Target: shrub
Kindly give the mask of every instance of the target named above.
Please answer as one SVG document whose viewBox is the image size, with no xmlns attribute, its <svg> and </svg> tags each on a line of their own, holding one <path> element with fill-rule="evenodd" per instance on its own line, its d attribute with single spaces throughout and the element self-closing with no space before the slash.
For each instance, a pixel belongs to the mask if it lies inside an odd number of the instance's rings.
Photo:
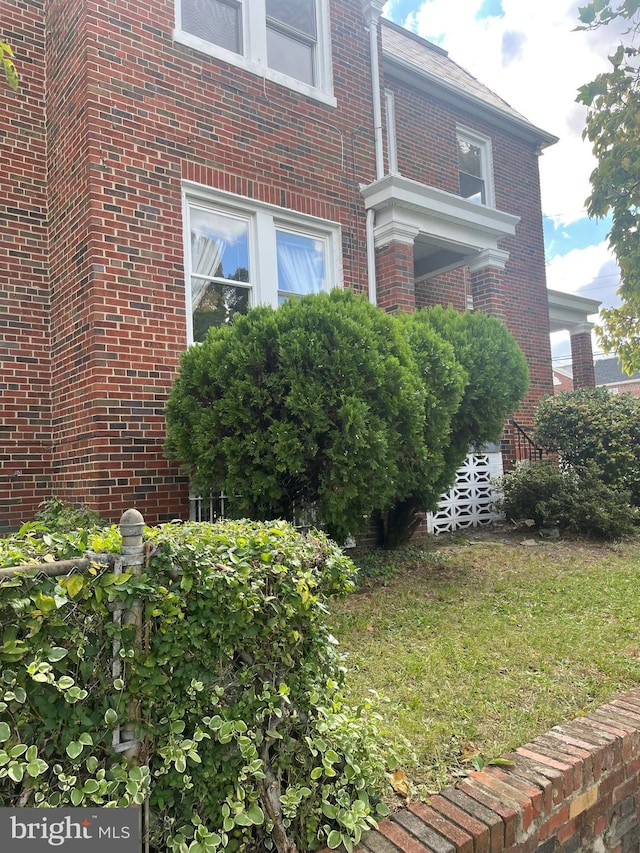
<svg viewBox="0 0 640 853">
<path fill-rule="evenodd" d="M 497 480 L 496 487 L 503 497 L 495 504 L 498 510 L 514 521 L 529 519 L 533 520 L 537 527 L 553 526 L 556 522 L 548 517 L 544 510 L 545 502 L 563 490 L 565 478 L 555 462 L 547 461 L 536 463 L 520 460 L 513 469 Z"/>
<path fill-rule="evenodd" d="M 41 503 L 35 518 L 46 526 L 49 531 L 68 532 L 83 528 L 90 529 L 105 526 L 108 522 L 100 517 L 98 512 L 85 504 L 74 505 L 56 496 L 52 496 Z"/>
<path fill-rule="evenodd" d="M 640 400 L 627 394 L 613 395 L 603 388 L 589 389 L 585 388 L 549 397 L 542 401 L 536 413 L 535 436 L 538 443 L 558 453 L 564 463 L 579 472 L 591 465 L 595 466 L 604 484 L 631 493 L 631 500 L 636 506 L 640 505 Z"/>
<path fill-rule="evenodd" d="M 539 463 L 519 462 L 516 467 L 501 478 L 498 485 L 504 496 L 498 503 L 498 508 L 513 520 L 533 519 L 538 528 L 556 526 L 579 534 L 592 535 L 607 539 L 616 539 L 632 532 L 637 521 L 637 512 L 629 503 L 629 494 L 611 488 L 603 483 L 598 470 L 593 466 L 587 466 L 580 472 L 570 469 L 561 469 L 554 462 L 545 461 Z"/>
<path fill-rule="evenodd" d="M 618 539 L 633 532 L 638 517 L 636 508 L 631 506 L 629 493 L 616 490 L 603 483 L 599 471 L 593 467 L 587 467 L 580 474 L 571 470 L 563 472 L 563 488 L 545 500 L 541 506 L 544 516 L 552 523 L 578 534 L 591 535 L 606 539 Z"/>
<path fill-rule="evenodd" d="M 313 504 L 330 534 L 340 541 L 364 528 L 373 510 L 382 509 L 411 492 L 426 455 L 422 439 L 425 392 L 413 358 L 395 320 L 362 298 L 340 290 L 289 301 L 277 310 L 262 306 L 234 319 L 231 325 L 210 330 L 205 342 L 186 350 L 167 407 L 167 454 L 181 463 L 195 488 L 205 493 L 224 489 L 228 494 L 238 493 L 239 512 L 253 518 L 291 518 L 293 506 L 299 511 Z"/>
<path fill-rule="evenodd" d="M 418 514 L 435 508 L 440 497 L 454 483 L 457 470 L 463 463 L 470 447 L 480 448 L 486 442 L 499 441 L 506 417 L 517 408 L 528 388 L 528 372 L 525 359 L 515 340 L 502 322 L 481 313 L 460 312 L 435 306 L 399 318 L 421 372 L 426 390 L 424 440 L 428 456 L 425 469 L 420 471 L 419 483 L 407 498 L 397 501 L 388 515 L 386 544 L 394 546 L 407 541 L 419 520 Z"/>
<path fill-rule="evenodd" d="M 0 612 L 4 630 L 0 652 L 3 668 L 0 714 L 0 798 L 5 805 L 132 805 L 150 796 L 152 846 L 159 851 L 237 851 L 344 844 L 349 851 L 384 808 L 378 799 L 390 761 L 378 741 L 375 721 L 362 706 L 352 710 L 342 699 L 343 668 L 325 624 L 328 600 L 352 590 L 354 567 L 323 534 L 302 537 L 286 524 L 231 523 L 167 525 L 146 532 L 152 559 L 140 579 L 95 564 L 88 574 L 56 578 L 30 572 L 0 583 Z M 141 766 L 130 766 L 111 747 L 113 729 L 126 722 L 132 704 L 140 707 Z M 114 605 L 129 607 L 136 598 L 144 603 L 144 645 L 136 645 L 134 626 L 113 619 Z M 119 645 L 120 676 L 112 677 L 111 658 L 114 639 Z"/>
</svg>

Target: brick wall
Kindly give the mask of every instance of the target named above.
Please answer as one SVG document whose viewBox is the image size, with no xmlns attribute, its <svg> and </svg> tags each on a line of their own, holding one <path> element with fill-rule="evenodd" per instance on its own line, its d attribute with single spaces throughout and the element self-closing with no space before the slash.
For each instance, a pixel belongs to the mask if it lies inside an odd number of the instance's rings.
<svg viewBox="0 0 640 853">
<path fill-rule="evenodd" d="M 359 3 L 332 3 L 333 76 L 337 110 L 173 42 L 174 4 L 171 0 L 125 4 L 111 0 L 52 0 L 47 5 L 47 104 L 49 173 L 51 308 L 50 341 L 47 337 L 45 304 L 39 320 L 43 394 L 53 396 L 52 481 L 33 494 L 36 503 L 52 491 L 67 499 L 88 501 L 108 518 L 116 519 L 135 494 L 136 504 L 151 523 L 188 512 L 186 480 L 163 459 L 164 406 L 186 339 L 181 182 L 185 179 L 340 223 L 344 283 L 360 293 L 366 289 L 365 213 L 358 186 L 375 178 L 368 39 Z M 29 466 L 34 472 L 46 445 L 26 446 L 25 425 L 35 434 L 41 418 L 23 407 L 39 405 L 36 373 L 19 370 L 11 460 L 17 466 L 30 452 Z M 39 177 L 42 185 L 27 195 L 33 208 L 46 201 L 42 100 L 36 119 L 41 145 L 24 169 L 32 186 Z M 8 0 L 13 13 L 31 17 L 24 30 L 44 29 L 42 4 Z M 29 292 L 27 312 L 16 311 L 16 322 L 35 324 L 35 291 L 20 259 L 20 287 Z M 8 524 L 21 521 L 15 504 L 18 482 L 4 516 Z M 46 259 L 43 253 L 41 275 L 43 299 L 47 299 Z M 16 275 L 6 300 L 15 311 Z M 53 358 L 51 379 L 45 359 L 50 345 Z M 30 341 L 27 351 L 31 362 L 39 357 Z M 44 56 L 43 43 L 33 48 L 33 56 Z M 32 82 L 27 74 L 25 88 L 31 101 Z M 20 27 L 13 40 L 20 49 Z"/>
<path fill-rule="evenodd" d="M 8 0 L 10 32 L 24 80 L 20 94 L 0 91 L 9 108 L 9 133 L 0 137 L 2 211 L 9 223 L 0 240 L 0 321 L 7 327 L 2 346 L 1 525 L 16 526 L 52 492 L 72 501 L 86 501 L 115 521 L 134 497 L 150 524 L 187 513 L 187 481 L 163 458 L 164 406 L 186 339 L 182 190 L 184 180 L 337 222 L 341 229 L 344 285 L 366 293 L 365 210 L 359 186 L 376 178 L 368 38 L 359 1 L 330 0 L 335 108 L 173 42 L 174 1 L 52 0 L 43 0 Z M 532 147 L 459 116 L 446 103 L 428 102 L 409 90 L 396 93 L 401 171 L 407 176 L 456 192 L 457 168 L 454 127 L 459 119 L 494 137 L 497 206 L 523 217 L 515 238 L 509 241 L 505 316 L 529 359 L 533 383 L 526 414 L 551 385 L 537 167 Z M 393 291 L 380 293 L 384 308 L 408 310 L 436 300 L 462 308 L 469 284 L 461 270 L 412 289 L 410 247 L 377 252 L 382 271 L 392 264 Z"/>
<path fill-rule="evenodd" d="M 615 383 L 602 386 L 615 393 L 627 393 L 640 398 L 640 380 L 634 381 L 625 381 L 616 385 Z"/>
<path fill-rule="evenodd" d="M 514 762 L 512 767 L 488 767 L 423 803 L 414 803 L 380 823 L 378 830 L 365 833 L 356 853 L 543 853 L 636 853 L 640 848 L 640 689 L 635 689 L 586 716 L 558 726 L 507 756 Z"/>
<path fill-rule="evenodd" d="M 14 49 L 21 80 L 21 91 L 16 93 L 0 81 L 0 111 L 3 117 L 0 127 L 0 327 L 0 535 L 10 524 L 31 518 L 47 487 L 50 467 L 50 396 L 48 317 L 46 150 L 44 107 L 45 51 L 44 0 L 23 0 L 12 6 L 10 15 L 3 16 L 1 37 L 7 39 Z"/>
</svg>

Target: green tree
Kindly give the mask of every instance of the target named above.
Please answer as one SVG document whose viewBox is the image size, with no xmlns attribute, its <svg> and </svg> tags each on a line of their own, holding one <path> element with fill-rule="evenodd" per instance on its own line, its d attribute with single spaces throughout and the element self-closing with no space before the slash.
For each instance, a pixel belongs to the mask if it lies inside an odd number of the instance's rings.
<svg viewBox="0 0 640 853">
<path fill-rule="evenodd" d="M 640 369 L 640 244 L 638 237 L 640 218 L 640 87 L 639 67 L 640 50 L 634 42 L 640 30 L 640 0 L 624 0 L 620 3 L 609 0 L 594 0 L 586 6 L 579 9 L 580 30 L 592 30 L 616 22 L 628 25 L 614 54 L 608 57 L 611 68 L 580 88 L 577 100 L 589 107 L 583 136 L 592 143 L 597 165 L 591 176 L 591 193 L 587 202 L 589 215 L 600 218 L 611 213 L 612 221 L 609 242 L 617 258 L 622 280 L 618 293 L 622 300 L 621 307 L 602 310 L 603 326 L 597 329 L 601 343 L 606 352 L 616 351 L 625 369 L 630 373 Z"/>
<path fill-rule="evenodd" d="M 425 387 L 397 320 L 348 292 L 336 291 L 289 301 L 277 310 L 262 306 L 210 331 L 205 341 L 186 350 L 167 407 L 167 454 L 182 465 L 195 488 L 205 493 L 222 489 L 238 494 L 239 511 L 253 518 L 291 518 L 292 506 L 299 512 L 313 505 L 329 531 L 337 539 L 362 530 L 374 510 L 385 509 L 415 490 L 428 455 L 424 445 Z"/>
<path fill-rule="evenodd" d="M 461 402 L 453 418 L 450 443 L 447 452 L 446 485 L 452 483 L 452 475 L 464 460 L 470 446 L 477 448 L 488 442 L 496 442 L 500 439 L 506 418 L 517 409 L 529 387 L 528 369 L 525 358 L 516 341 L 502 321 L 479 312 L 460 313 L 451 308 L 436 306 L 427 311 L 428 320 L 436 332 L 453 347 L 457 358 L 467 374 L 467 380 Z"/>
<path fill-rule="evenodd" d="M 15 65 L 13 61 L 14 55 L 12 48 L 7 42 L 0 40 L 0 58 L 7 83 L 12 89 L 17 90 L 19 85 L 19 77 Z"/>
</svg>

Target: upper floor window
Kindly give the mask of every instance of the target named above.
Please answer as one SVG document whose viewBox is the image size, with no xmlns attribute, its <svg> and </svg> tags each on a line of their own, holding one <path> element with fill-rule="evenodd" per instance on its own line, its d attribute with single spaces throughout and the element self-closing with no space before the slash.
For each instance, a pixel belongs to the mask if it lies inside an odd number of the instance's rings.
<svg viewBox="0 0 640 853">
<path fill-rule="evenodd" d="M 340 229 L 337 224 L 228 194 L 194 186 L 189 188 L 185 197 L 185 241 L 187 281 L 188 342 L 203 341 L 209 327 L 229 323 L 235 313 L 245 314 L 249 308 L 258 304 L 269 304 L 276 307 L 288 299 L 341 286 L 341 270 L 339 248 Z"/>
<path fill-rule="evenodd" d="M 471 202 L 494 207 L 492 164 L 491 159 L 491 144 L 489 139 L 469 130 L 458 128 L 457 133 L 458 166 L 460 195 Z"/>
<path fill-rule="evenodd" d="M 332 90 L 331 59 L 329 32 L 328 0 L 227 0 L 176 0 L 176 22 L 175 39 L 192 47 L 335 106 Z"/>
</svg>

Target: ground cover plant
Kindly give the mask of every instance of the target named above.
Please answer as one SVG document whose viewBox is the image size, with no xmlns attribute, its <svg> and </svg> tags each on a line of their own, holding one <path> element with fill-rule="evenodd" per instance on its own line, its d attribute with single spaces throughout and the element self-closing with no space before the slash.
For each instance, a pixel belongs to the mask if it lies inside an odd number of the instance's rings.
<svg viewBox="0 0 640 853">
<path fill-rule="evenodd" d="M 421 785 L 431 791 L 457 779 L 462 774 L 522 744 L 556 724 L 591 710 L 640 680 L 640 539 L 611 545 L 575 539 L 545 542 L 529 530 L 515 534 L 480 534 L 439 540 L 422 551 L 417 543 L 401 552 L 355 556 L 364 571 L 359 590 L 334 609 L 331 622 L 349 667 L 349 696 L 353 702 L 372 697 L 391 734 L 408 737 L 418 761 L 405 769 L 418 791 Z"/>
</svg>

